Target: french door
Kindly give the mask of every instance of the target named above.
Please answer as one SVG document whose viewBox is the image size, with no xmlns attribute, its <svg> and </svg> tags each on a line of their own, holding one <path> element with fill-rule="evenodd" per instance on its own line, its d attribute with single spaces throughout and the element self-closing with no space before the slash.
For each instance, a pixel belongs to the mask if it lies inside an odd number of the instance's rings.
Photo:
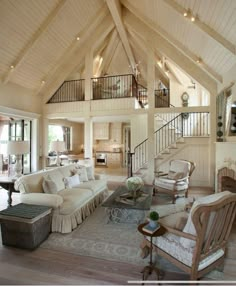
<svg viewBox="0 0 236 286">
<path fill-rule="evenodd" d="M 29 141 L 30 145 L 30 152 L 27 154 L 22 155 L 22 170 L 23 174 L 26 174 L 31 172 L 31 140 L 32 126 L 32 122 L 29 120 L 10 120 L 9 123 L 9 141 Z M 11 155 L 9 159 L 9 167 L 15 160 L 14 155 Z"/>
</svg>

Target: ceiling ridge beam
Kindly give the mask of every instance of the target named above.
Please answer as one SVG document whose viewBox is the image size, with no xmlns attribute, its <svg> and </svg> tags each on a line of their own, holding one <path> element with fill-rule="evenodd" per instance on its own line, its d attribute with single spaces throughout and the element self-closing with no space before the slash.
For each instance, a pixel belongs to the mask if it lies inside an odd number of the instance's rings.
<svg viewBox="0 0 236 286">
<path fill-rule="evenodd" d="M 180 50 L 176 48 L 173 44 L 168 41 L 161 35 L 151 28 L 144 22 L 140 20 L 137 16 L 127 10 L 127 12 L 124 16 L 124 22 L 128 25 L 130 29 L 136 30 L 136 32 L 141 34 L 144 39 L 148 34 L 152 39 L 154 45 L 158 51 L 166 57 L 170 59 L 178 65 L 183 70 L 197 81 L 209 91 L 214 93 L 217 89 L 217 84 L 215 80 L 197 65 L 188 57 Z"/>
<path fill-rule="evenodd" d="M 150 20 L 139 11 L 131 4 L 126 0 L 122 0 L 122 4 L 133 14 L 143 22 L 151 29 L 157 33 L 161 36 L 171 44 L 173 45 L 179 50 L 183 53 L 194 62 L 194 64 L 199 66 L 200 67 L 205 71 L 214 79 L 221 83 L 223 82 L 223 77 L 211 69 L 208 65 L 203 62 L 197 64 L 199 57 L 197 56 L 183 45 L 183 44 L 176 40 L 157 24 Z"/>
<path fill-rule="evenodd" d="M 234 44 L 229 41 L 221 35 L 218 32 L 202 21 L 201 21 L 197 15 L 192 15 L 195 17 L 195 21 L 191 23 L 194 24 L 203 31 L 215 41 L 217 42 L 226 49 L 234 55 L 236 55 L 236 48 Z M 186 8 L 185 10 L 183 7 L 173 0 L 164 0 L 165 2 L 177 12 L 182 15 L 186 12 Z"/>
<path fill-rule="evenodd" d="M 48 28 L 66 2 L 66 0 L 60 0 L 60 1 L 47 17 L 42 24 L 32 36 L 30 39 L 19 53 L 16 58 L 9 70 L 6 73 L 3 77 L 2 80 L 3 83 L 6 84 L 17 70 L 24 61 L 28 54 L 31 50 L 33 46 L 37 43 L 40 38 Z"/>
<path fill-rule="evenodd" d="M 129 43 L 126 30 L 123 24 L 122 17 L 122 9 L 119 0 L 106 0 L 106 3 L 109 9 L 116 27 L 120 37 L 126 53 L 133 71 L 134 73 L 134 69 L 136 64 L 135 58 L 133 54 L 132 50 Z"/>
<path fill-rule="evenodd" d="M 89 30 L 89 36 L 87 36 L 85 40 L 79 41 L 78 45 L 73 46 L 67 54 L 65 53 L 57 67 L 52 70 L 48 76 L 51 80 L 45 83 L 37 92 L 38 95 L 43 95 L 43 103 L 46 103 L 53 94 L 64 81 L 67 75 L 77 68 L 83 60 L 89 48 L 93 47 L 95 41 L 103 41 L 111 31 L 114 27 L 114 25 L 110 16 L 111 15 L 106 15 L 106 17 L 101 18 L 97 25 L 96 29 L 92 28 L 91 34 Z"/>
</svg>

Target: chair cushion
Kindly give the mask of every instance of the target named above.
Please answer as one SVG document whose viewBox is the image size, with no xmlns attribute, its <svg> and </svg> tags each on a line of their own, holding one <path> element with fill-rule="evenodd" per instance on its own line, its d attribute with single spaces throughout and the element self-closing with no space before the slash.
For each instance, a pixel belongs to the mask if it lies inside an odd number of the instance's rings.
<svg viewBox="0 0 236 286">
<path fill-rule="evenodd" d="M 208 205 L 208 204 L 216 202 L 225 196 L 229 194 L 231 194 L 231 192 L 227 191 L 223 192 L 217 193 L 211 195 L 200 198 L 195 201 L 190 211 L 187 222 L 183 230 L 183 232 L 185 232 L 191 234 L 196 235 L 196 231 L 194 225 L 192 221 L 192 214 L 196 208 L 197 207 L 200 205 Z M 185 248 L 194 247 L 195 245 L 195 241 L 185 238 L 181 237 L 180 242 Z"/>
<path fill-rule="evenodd" d="M 179 191 L 186 190 L 188 187 L 188 182 L 184 180 L 185 181 L 175 182 L 177 181 L 173 180 L 167 178 L 161 177 L 159 178 L 155 178 L 155 182 L 154 183 L 156 187 L 158 187 L 170 190 L 175 190 Z"/>
<path fill-rule="evenodd" d="M 192 261 L 194 248 L 185 248 L 180 242 L 180 237 L 173 234 L 167 233 L 162 236 L 153 238 L 153 244 L 170 255 L 183 263 L 188 266 L 191 267 L 193 262 Z M 224 255 L 224 249 L 220 249 L 205 258 L 201 261 L 200 262 L 198 268 L 199 271 L 205 268 Z M 149 236 L 147 239 L 151 240 L 150 239 Z"/>
<path fill-rule="evenodd" d="M 167 178 L 172 180 L 176 180 L 184 178 L 184 173 L 183 172 L 179 172 L 169 171 Z"/>
</svg>

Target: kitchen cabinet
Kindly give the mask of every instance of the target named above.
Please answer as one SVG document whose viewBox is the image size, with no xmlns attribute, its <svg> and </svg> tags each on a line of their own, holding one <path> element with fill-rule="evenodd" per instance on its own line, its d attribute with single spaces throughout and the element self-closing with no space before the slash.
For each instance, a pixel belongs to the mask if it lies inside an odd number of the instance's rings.
<svg viewBox="0 0 236 286">
<path fill-rule="evenodd" d="M 122 123 L 112 123 L 110 127 L 110 137 L 113 141 L 114 142 L 118 144 L 121 144 L 122 142 Z"/>
<path fill-rule="evenodd" d="M 114 153 L 110 152 L 112 153 L 107 153 L 107 163 L 108 167 L 121 167 L 122 165 L 122 153 Z"/>
<path fill-rule="evenodd" d="M 108 140 L 109 138 L 109 123 L 94 123 L 93 128 L 93 134 L 94 140 Z"/>
</svg>

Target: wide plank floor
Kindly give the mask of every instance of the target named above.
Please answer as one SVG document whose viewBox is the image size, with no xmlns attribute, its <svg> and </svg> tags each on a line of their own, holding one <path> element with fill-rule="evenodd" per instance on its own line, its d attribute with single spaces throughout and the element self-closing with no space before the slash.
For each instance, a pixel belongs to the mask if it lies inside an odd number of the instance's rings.
<svg viewBox="0 0 236 286">
<path fill-rule="evenodd" d="M 101 259 L 76 255 L 40 248 L 33 251 L 19 249 L 17 248 L 3 246 L 0 241 L 0 285 L 7 285 L 34 284 L 65 285 L 125 285 L 132 280 L 141 280 L 142 274 L 140 273 L 142 267 L 126 263 L 108 261 Z M 224 280 L 236 281 L 236 275 L 235 271 L 236 263 L 236 223 L 234 225 L 229 246 L 228 256 L 225 260 L 224 275 Z M 205 188 L 195 188 L 190 189 L 190 196 L 196 197 L 208 194 L 212 190 Z M 0 209 L 7 208 L 7 194 L 6 190 L 0 189 Z M 172 273 L 166 273 L 164 280 L 187 280 L 189 277 L 184 274 L 177 277 Z M 13 193 L 13 204 L 19 203 L 19 193 Z M 148 278 L 153 281 L 157 278 L 153 275 Z"/>
</svg>

